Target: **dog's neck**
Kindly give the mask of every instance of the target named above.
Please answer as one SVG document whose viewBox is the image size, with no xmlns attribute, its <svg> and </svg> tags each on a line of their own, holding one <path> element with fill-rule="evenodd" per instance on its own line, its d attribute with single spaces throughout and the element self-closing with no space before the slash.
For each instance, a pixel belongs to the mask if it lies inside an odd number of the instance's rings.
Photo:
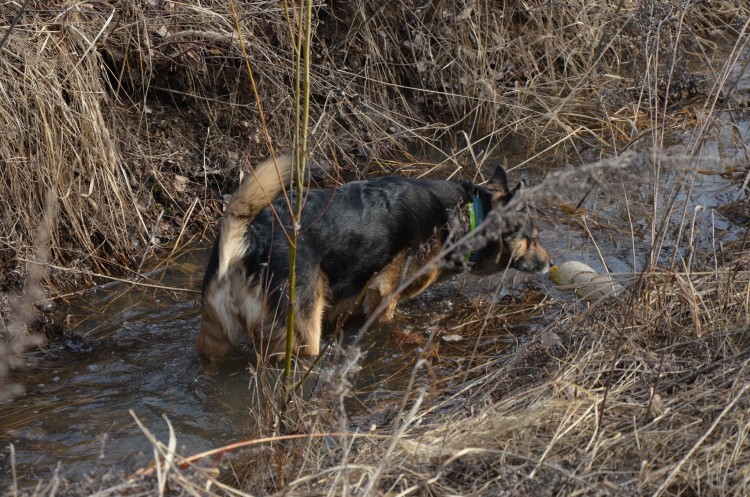
<svg viewBox="0 0 750 497">
<path fill-rule="evenodd" d="M 470 226 L 469 225 L 470 232 L 474 232 L 479 225 L 484 221 L 485 217 L 484 207 L 477 191 L 474 194 L 467 204 Z M 472 265 L 479 261 L 480 257 L 481 249 L 469 251 L 466 257 L 466 263 Z"/>
</svg>

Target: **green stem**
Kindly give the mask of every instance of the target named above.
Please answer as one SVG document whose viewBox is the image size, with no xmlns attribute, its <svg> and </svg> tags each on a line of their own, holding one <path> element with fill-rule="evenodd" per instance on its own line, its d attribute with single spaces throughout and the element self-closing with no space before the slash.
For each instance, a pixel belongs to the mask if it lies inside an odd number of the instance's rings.
<svg viewBox="0 0 750 497">
<path fill-rule="evenodd" d="M 295 146 L 296 150 L 295 175 L 295 187 L 297 191 L 290 242 L 289 259 L 289 301 L 287 313 L 287 328 L 285 366 L 284 370 L 286 378 L 290 378 L 293 353 L 296 293 L 296 264 L 297 244 L 302 215 L 304 179 L 308 141 L 310 84 L 312 21 L 312 0 L 306 0 L 306 10 L 304 18 L 304 31 L 298 35 L 296 42 L 295 104 Z M 301 74 L 304 63 L 304 80 Z"/>
</svg>

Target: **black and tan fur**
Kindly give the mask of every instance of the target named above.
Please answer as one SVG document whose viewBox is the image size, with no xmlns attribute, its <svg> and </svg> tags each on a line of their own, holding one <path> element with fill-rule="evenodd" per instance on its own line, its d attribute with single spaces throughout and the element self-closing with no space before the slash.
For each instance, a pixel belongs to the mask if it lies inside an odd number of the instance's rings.
<svg viewBox="0 0 750 497">
<path fill-rule="evenodd" d="M 489 183 L 483 186 L 462 182 L 386 177 L 348 183 L 335 189 L 305 190 L 300 236 L 297 245 L 297 297 L 295 307 L 295 354 L 316 356 L 320 350 L 321 331 L 324 319 L 344 311 L 364 289 L 363 311 L 370 314 L 403 282 L 415 278 L 397 297 L 391 299 L 381 317 L 390 319 L 399 300 L 414 297 L 436 282 L 441 273 L 441 265 L 424 265 L 442 250 L 452 225 L 471 199 L 479 197 L 486 213 L 494 207 L 507 204 L 518 189 L 508 189 L 505 171 L 499 166 Z M 286 155 L 263 163 L 245 180 L 229 202 L 204 278 L 201 322 L 197 345 L 202 354 L 212 359 L 224 357 L 246 333 L 263 357 L 278 355 L 284 350 L 285 337 L 289 243 L 287 234 L 291 229 L 288 201 L 294 202 L 293 194 L 276 199 L 290 180 L 293 165 L 291 157 Z M 530 272 L 546 271 L 551 263 L 531 223 L 517 229 L 488 238 L 475 267 L 484 272 L 501 271 L 511 267 Z"/>
</svg>

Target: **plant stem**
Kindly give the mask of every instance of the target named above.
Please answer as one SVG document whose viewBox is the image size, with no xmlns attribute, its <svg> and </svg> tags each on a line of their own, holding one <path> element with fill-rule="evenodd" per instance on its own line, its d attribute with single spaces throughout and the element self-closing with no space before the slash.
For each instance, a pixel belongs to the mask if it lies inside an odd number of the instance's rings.
<svg viewBox="0 0 750 497">
<path fill-rule="evenodd" d="M 284 371 L 286 378 L 290 378 L 294 340 L 294 331 L 296 295 L 296 261 L 297 245 L 302 215 L 304 179 L 308 141 L 310 84 L 310 72 L 311 64 L 310 59 L 312 28 L 312 0 L 306 0 L 304 18 L 300 17 L 296 25 L 300 27 L 304 19 L 304 30 L 298 29 L 296 41 L 295 105 L 295 187 L 297 192 L 290 243 L 289 258 L 289 300 L 287 314 L 287 327 L 285 365 Z M 304 68 L 304 78 L 302 73 Z"/>
</svg>

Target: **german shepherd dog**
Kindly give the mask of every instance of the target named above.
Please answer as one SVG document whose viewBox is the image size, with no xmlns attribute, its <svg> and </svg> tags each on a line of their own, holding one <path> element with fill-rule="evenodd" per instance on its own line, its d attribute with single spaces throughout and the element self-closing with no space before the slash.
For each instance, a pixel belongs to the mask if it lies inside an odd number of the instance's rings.
<svg viewBox="0 0 750 497">
<path fill-rule="evenodd" d="M 441 274 L 441 264 L 427 264 L 442 250 L 452 233 L 468 216 L 473 222 L 470 231 L 498 207 L 506 205 L 520 188 L 509 189 L 505 171 L 498 165 L 491 180 L 483 186 L 463 182 L 387 177 L 351 182 L 337 188 L 306 190 L 297 243 L 294 353 L 298 355 L 319 355 L 324 316 L 330 319 L 350 308 L 364 291 L 360 309 L 370 315 L 400 286 L 407 285 L 389 300 L 380 318 L 391 319 L 399 299 L 413 298 L 434 283 Z M 287 295 L 289 268 L 289 233 L 293 230 L 289 206 L 295 203 L 293 192 L 276 199 L 290 182 L 293 169 L 293 157 L 286 155 L 264 161 L 245 179 L 228 204 L 207 266 L 202 289 L 202 311 L 197 346 L 202 354 L 212 360 L 220 359 L 235 346 L 243 334 L 247 334 L 261 357 L 279 357 L 285 351 Z M 484 246 L 470 254 L 453 254 L 484 273 L 502 271 L 509 267 L 528 272 L 545 272 L 550 266 L 549 257 L 539 241 L 533 224 L 524 216 L 525 221 L 494 236 L 483 236 Z"/>
</svg>

